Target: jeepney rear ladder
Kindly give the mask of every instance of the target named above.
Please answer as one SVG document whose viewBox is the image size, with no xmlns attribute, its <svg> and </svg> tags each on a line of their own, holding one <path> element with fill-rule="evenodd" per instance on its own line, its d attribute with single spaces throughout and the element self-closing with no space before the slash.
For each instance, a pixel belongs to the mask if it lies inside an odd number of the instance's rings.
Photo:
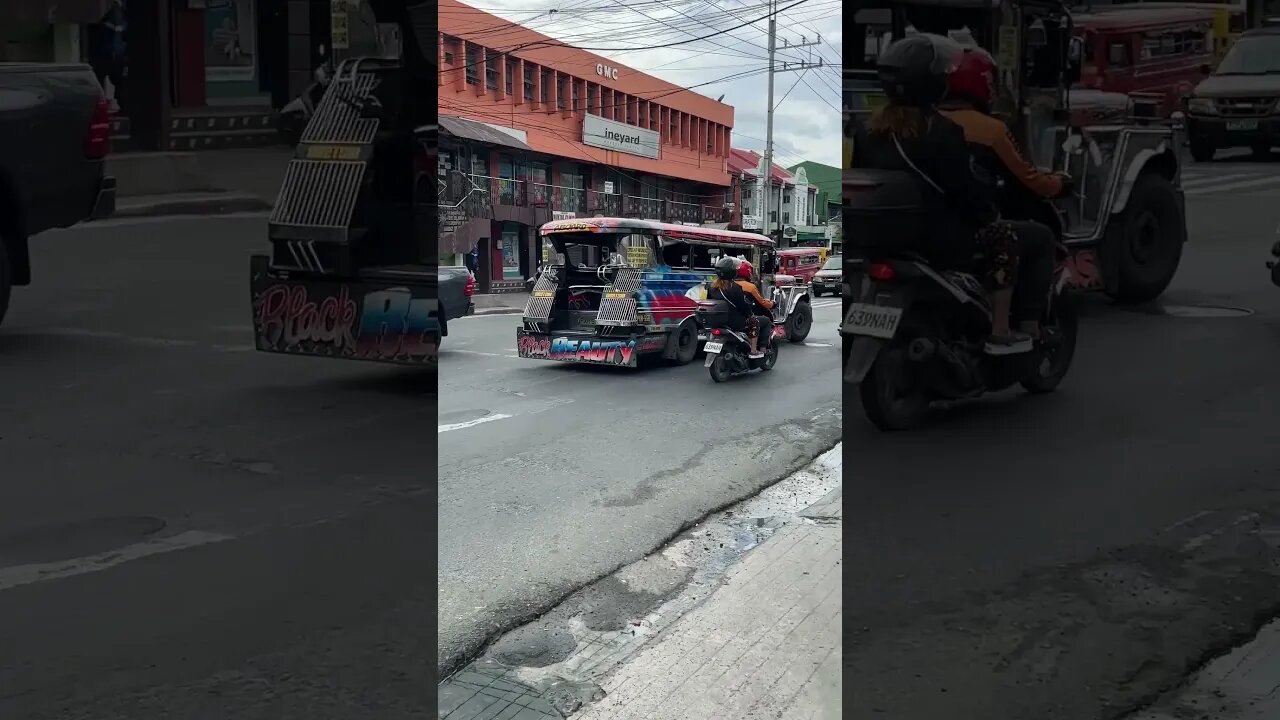
<svg viewBox="0 0 1280 720">
<path fill-rule="evenodd" d="M 630 326 L 635 324 L 637 315 L 636 299 L 633 294 L 640 289 L 643 271 L 637 268 L 624 267 L 617 270 L 613 282 L 604 287 L 603 296 L 595 323 L 600 326 Z M 617 293 L 625 296 L 611 298 L 610 295 Z"/>
<path fill-rule="evenodd" d="M 360 72 L 361 58 L 342 62 L 303 133 L 294 158 L 290 161 L 269 222 L 269 231 L 273 242 L 272 268 L 322 273 L 349 272 L 349 254 L 345 246 L 352 241 L 352 221 L 372 154 L 373 143 L 380 125 L 380 119 L 360 117 L 360 104 L 371 95 L 379 80 L 373 72 Z"/>
</svg>

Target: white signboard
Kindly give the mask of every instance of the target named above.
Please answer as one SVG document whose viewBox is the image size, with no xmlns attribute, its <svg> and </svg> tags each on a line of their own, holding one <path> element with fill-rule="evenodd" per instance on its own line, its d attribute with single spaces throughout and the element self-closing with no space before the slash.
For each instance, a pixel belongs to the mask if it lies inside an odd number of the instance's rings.
<svg viewBox="0 0 1280 720">
<path fill-rule="evenodd" d="M 606 194 L 614 194 L 614 183 L 611 181 L 603 181 L 604 188 L 603 192 Z"/>
<path fill-rule="evenodd" d="M 588 113 L 584 118 L 583 127 L 583 143 L 587 145 L 653 159 L 659 159 L 659 133 L 649 130 L 605 119 Z"/>
<path fill-rule="evenodd" d="M 744 216 L 742 219 L 742 228 L 745 230 L 759 230 L 761 227 L 761 218 L 757 217 Z"/>
</svg>

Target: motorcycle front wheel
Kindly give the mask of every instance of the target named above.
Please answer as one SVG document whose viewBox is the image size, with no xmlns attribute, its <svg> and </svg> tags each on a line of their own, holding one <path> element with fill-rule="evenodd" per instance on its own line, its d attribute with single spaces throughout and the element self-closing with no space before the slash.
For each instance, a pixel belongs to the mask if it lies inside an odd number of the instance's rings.
<svg viewBox="0 0 1280 720">
<path fill-rule="evenodd" d="M 1049 321 L 1041 327 L 1046 341 L 1042 348 L 1035 350 L 1042 355 L 1036 359 L 1035 368 L 1019 383 L 1029 392 L 1035 394 L 1046 394 L 1055 391 L 1067 374 L 1072 364 L 1078 338 L 1078 315 L 1075 307 L 1067 296 L 1061 295 L 1053 299 Z"/>
<path fill-rule="evenodd" d="M 911 428 L 922 420 L 929 408 L 929 397 L 927 389 L 922 385 L 914 382 L 908 371 L 908 362 L 904 347 L 893 347 L 883 352 L 859 385 L 860 398 L 867 417 L 881 431 L 899 431 Z"/>
</svg>

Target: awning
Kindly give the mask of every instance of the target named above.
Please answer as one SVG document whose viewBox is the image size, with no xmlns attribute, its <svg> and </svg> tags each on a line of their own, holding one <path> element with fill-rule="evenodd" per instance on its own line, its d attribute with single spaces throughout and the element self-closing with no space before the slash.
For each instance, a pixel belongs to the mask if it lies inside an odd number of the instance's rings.
<svg viewBox="0 0 1280 720">
<path fill-rule="evenodd" d="M 506 133 L 497 130 L 483 123 L 450 116 L 441 115 L 438 119 L 441 132 L 457 137 L 485 143 L 527 151 L 533 150 L 529 145 Z"/>
</svg>

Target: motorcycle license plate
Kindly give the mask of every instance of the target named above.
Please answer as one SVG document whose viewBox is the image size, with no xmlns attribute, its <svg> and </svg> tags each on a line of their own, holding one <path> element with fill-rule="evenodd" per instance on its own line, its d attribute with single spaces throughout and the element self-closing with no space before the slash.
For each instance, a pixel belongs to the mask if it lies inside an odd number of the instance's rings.
<svg viewBox="0 0 1280 720">
<path fill-rule="evenodd" d="M 721 352 L 723 348 L 723 344 L 719 342 L 707 342 L 705 345 L 705 352 L 710 353 L 717 353 Z"/>
<path fill-rule="evenodd" d="M 846 316 L 844 325 L 847 334 L 861 335 L 885 339 L 893 339 L 901 319 L 902 309 L 893 307 L 863 303 L 852 303 Z"/>
</svg>

